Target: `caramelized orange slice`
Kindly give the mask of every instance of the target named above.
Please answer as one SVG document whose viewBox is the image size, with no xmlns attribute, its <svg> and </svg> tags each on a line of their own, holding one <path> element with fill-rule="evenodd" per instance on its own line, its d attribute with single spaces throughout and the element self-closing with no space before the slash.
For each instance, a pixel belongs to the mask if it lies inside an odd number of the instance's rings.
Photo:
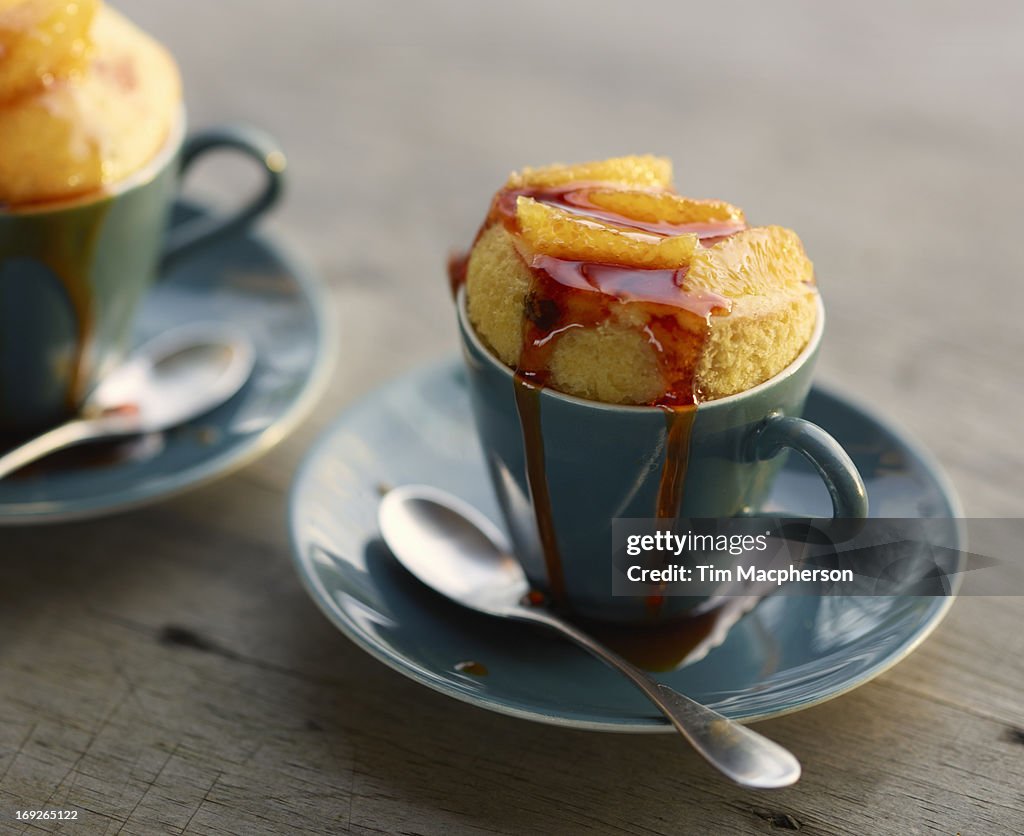
<svg viewBox="0 0 1024 836">
<path fill-rule="evenodd" d="M 556 187 L 576 182 L 603 182 L 616 183 L 639 188 L 669 188 L 672 178 L 672 165 L 669 159 L 649 155 L 613 158 L 570 165 L 558 164 L 535 168 L 527 168 L 511 174 L 506 184 L 507 189 Z"/>
<path fill-rule="evenodd" d="M 599 208 L 632 219 L 649 223 L 685 224 L 698 223 L 730 222 L 743 223 L 745 219 L 741 209 L 723 201 L 693 199 L 670 192 L 655 192 L 619 189 L 591 189 L 586 192 L 587 200 Z"/>
<path fill-rule="evenodd" d="M 675 269 L 687 265 L 694 255 L 698 241 L 697 235 L 689 233 L 675 236 L 664 237 L 614 226 L 573 214 L 524 196 L 517 198 L 516 215 L 521 239 L 534 252 L 553 256 L 567 260 L 617 264 L 647 268 Z"/>
<path fill-rule="evenodd" d="M 744 296 L 777 296 L 802 285 L 814 285 L 813 265 L 806 255 L 800 240 L 792 230 L 777 226 L 765 226 L 743 230 L 708 248 L 699 250 L 693 257 L 683 283 L 683 290 L 708 290 L 733 298 Z"/>
</svg>

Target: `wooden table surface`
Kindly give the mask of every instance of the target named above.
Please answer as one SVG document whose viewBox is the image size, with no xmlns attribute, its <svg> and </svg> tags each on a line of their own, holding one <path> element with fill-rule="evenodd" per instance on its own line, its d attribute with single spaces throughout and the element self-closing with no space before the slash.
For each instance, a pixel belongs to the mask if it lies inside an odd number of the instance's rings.
<svg viewBox="0 0 1024 836">
<path fill-rule="evenodd" d="M 605 833 L 1018 834 L 1024 831 L 1024 599 L 963 598 L 927 643 L 890 673 L 836 701 L 758 726 L 798 754 L 806 769 L 798 787 L 770 793 L 747 792 L 721 781 L 676 739 L 556 730 L 470 708 L 406 680 L 361 652 L 329 625 L 300 587 L 288 552 L 284 496 L 299 457 L 339 411 L 391 376 L 455 350 L 454 327 L 442 269 L 449 246 L 467 243 L 504 174 L 521 165 L 648 151 L 674 156 L 681 190 L 736 201 L 755 219 L 798 229 L 815 263 L 830 315 L 819 376 L 871 404 L 923 440 L 949 471 L 971 516 L 1019 517 L 1024 470 L 1022 361 L 1024 117 L 1021 4 L 955 4 L 680 3 L 365 3 L 124 0 L 125 11 L 172 47 L 183 65 L 192 124 L 248 119 L 277 133 L 291 159 L 288 203 L 268 225 L 306 253 L 329 283 L 342 343 L 330 391 L 301 429 L 262 460 L 228 479 L 152 508 L 94 522 L 0 531 L 0 833 L 62 828 L 52 821 L 26 827 L 13 819 L 16 808 L 76 808 L 81 815 L 62 830 L 87 833 Z M 211 162 L 195 174 L 192 191 L 228 202 L 253 172 Z"/>
</svg>

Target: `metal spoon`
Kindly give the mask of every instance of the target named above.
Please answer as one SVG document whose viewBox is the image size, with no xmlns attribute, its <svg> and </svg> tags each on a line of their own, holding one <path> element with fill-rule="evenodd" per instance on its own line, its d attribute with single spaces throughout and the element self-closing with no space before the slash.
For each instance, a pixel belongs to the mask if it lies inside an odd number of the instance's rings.
<svg viewBox="0 0 1024 836">
<path fill-rule="evenodd" d="M 121 436 L 161 431 L 190 420 L 222 404 L 239 390 L 252 373 L 256 354 L 248 337 L 236 327 L 225 323 L 193 323 L 164 332 L 137 349 L 124 364 L 114 370 L 90 393 L 82 410 L 82 417 L 59 426 L 0 456 L 0 478 L 58 450 L 78 444 Z"/>
<path fill-rule="evenodd" d="M 520 565 L 504 546 L 502 535 L 492 523 L 476 509 L 436 488 L 411 485 L 392 489 L 380 502 L 378 518 L 382 536 L 394 555 L 420 581 L 459 604 L 490 615 L 543 625 L 559 632 L 629 678 L 646 695 L 709 763 L 740 785 L 755 788 L 780 788 L 796 783 L 802 771 L 799 763 L 790 752 L 759 734 L 660 683 L 549 610 L 528 603 L 529 583 Z"/>
</svg>

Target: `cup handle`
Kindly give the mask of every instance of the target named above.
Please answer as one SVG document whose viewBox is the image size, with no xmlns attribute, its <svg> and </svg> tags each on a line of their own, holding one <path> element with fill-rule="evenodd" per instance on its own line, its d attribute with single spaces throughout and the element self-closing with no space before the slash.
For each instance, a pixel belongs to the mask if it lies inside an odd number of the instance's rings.
<svg viewBox="0 0 1024 836">
<path fill-rule="evenodd" d="M 841 445 L 829 434 L 816 424 L 801 418 L 773 414 L 754 432 L 752 448 L 754 461 L 761 461 L 772 458 L 785 449 L 791 449 L 803 455 L 815 468 L 821 477 L 831 498 L 835 523 L 832 528 L 843 527 L 842 522 L 864 519 L 868 516 L 868 498 L 863 481 L 855 465 Z M 847 539 L 845 535 L 840 537 L 836 542 Z"/>
<path fill-rule="evenodd" d="M 161 260 L 161 272 L 182 257 L 200 248 L 238 232 L 245 228 L 277 202 L 281 195 L 286 158 L 276 142 L 270 135 L 249 126 L 229 125 L 205 130 L 192 135 L 185 140 L 182 150 L 178 178 L 182 180 L 196 160 L 208 152 L 221 149 L 239 151 L 257 161 L 264 170 L 265 178 L 262 190 L 248 202 L 229 215 L 197 218 L 174 227 L 169 231 Z"/>
</svg>

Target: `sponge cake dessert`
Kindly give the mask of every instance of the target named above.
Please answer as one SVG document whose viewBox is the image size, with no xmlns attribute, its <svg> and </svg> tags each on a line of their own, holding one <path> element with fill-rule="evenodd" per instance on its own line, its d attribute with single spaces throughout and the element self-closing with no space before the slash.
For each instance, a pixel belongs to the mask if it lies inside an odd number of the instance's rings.
<svg viewBox="0 0 1024 836">
<path fill-rule="evenodd" d="M 570 166 L 558 165 L 515 172 L 495 196 L 489 213 L 466 259 L 454 264 L 453 282 L 465 285 L 468 317 L 481 338 L 501 360 L 525 380 L 580 397 L 616 404 L 682 406 L 743 392 L 778 374 L 795 359 L 811 337 L 818 311 L 813 269 L 795 232 L 776 226 L 750 227 L 740 209 L 722 201 L 690 199 L 677 194 L 671 187 L 671 162 L 658 157 L 625 157 Z"/>
</svg>

